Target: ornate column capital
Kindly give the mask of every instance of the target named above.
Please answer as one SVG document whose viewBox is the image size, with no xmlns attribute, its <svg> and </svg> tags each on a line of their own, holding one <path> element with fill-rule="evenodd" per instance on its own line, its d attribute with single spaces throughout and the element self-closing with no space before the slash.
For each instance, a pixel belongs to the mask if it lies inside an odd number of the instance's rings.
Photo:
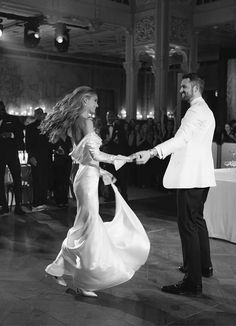
<svg viewBox="0 0 236 326">
<path fill-rule="evenodd" d="M 154 40 L 155 28 L 154 16 L 148 15 L 136 21 L 135 28 L 135 44 L 137 45 L 142 44 L 153 43 Z"/>
</svg>

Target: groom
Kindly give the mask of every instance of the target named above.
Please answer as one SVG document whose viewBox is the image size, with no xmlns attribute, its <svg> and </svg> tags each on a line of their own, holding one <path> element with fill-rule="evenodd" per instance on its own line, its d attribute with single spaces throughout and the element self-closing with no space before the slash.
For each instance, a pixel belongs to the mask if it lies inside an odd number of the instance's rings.
<svg viewBox="0 0 236 326">
<path fill-rule="evenodd" d="M 204 82 L 198 74 L 193 73 L 183 75 L 180 88 L 180 92 L 183 100 L 189 102 L 190 106 L 182 120 L 179 128 L 174 137 L 158 145 L 151 150 L 143 151 L 136 153 L 136 160 L 137 164 L 144 164 L 151 158 L 156 156 L 161 160 L 171 154 L 171 158 L 164 176 L 163 183 L 166 188 L 173 188 L 177 189 L 177 214 L 179 231 L 182 247 L 184 266 L 179 267 L 181 271 L 186 273 L 184 279 L 179 283 L 162 287 L 162 291 L 174 294 L 188 294 L 197 295 L 202 293 L 202 276 L 210 277 L 213 273 L 213 270 L 210 255 L 210 250 L 207 226 L 203 216 L 204 204 L 207 198 L 209 187 L 215 186 L 214 170 L 211 146 L 215 127 L 215 120 L 212 112 L 202 97 L 202 93 L 204 88 Z"/>
</svg>

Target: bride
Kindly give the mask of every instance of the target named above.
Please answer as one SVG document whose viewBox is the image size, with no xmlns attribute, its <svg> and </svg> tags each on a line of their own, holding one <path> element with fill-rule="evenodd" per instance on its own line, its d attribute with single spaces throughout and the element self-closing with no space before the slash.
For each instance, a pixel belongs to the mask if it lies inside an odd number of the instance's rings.
<svg viewBox="0 0 236 326">
<path fill-rule="evenodd" d="M 57 103 L 40 126 L 42 133 L 47 133 L 51 142 L 56 142 L 59 136 L 71 135 L 75 147 L 70 155 L 80 165 L 75 177 L 73 186 L 77 201 L 77 212 L 73 226 L 68 231 L 67 235 L 62 244 L 61 249 L 55 260 L 46 267 L 46 273 L 54 277 L 58 284 L 67 285 L 62 275 L 68 275 L 72 277 L 76 288 L 84 296 L 96 297 L 97 295 L 94 291 L 115 286 L 128 281 L 140 267 L 146 262 L 150 248 L 150 243 L 146 233 L 138 218 L 124 200 L 114 184 L 113 175 L 99 167 L 99 162 L 114 164 L 116 169 L 126 162 L 130 162 L 132 158 L 119 155 L 110 155 L 99 150 L 103 140 L 95 133 L 92 118 L 98 105 L 98 99 L 95 91 L 89 87 L 83 86 L 77 88 Z M 101 175 L 106 185 L 111 184 L 115 194 L 116 206 L 115 216 L 111 222 L 103 222 L 99 214 L 98 182 Z"/>
</svg>

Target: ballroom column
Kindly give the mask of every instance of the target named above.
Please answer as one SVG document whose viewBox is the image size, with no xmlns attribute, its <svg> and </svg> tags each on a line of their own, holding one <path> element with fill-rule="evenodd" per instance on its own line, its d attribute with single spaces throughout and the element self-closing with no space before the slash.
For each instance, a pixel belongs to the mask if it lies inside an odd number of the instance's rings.
<svg viewBox="0 0 236 326">
<path fill-rule="evenodd" d="M 163 113 L 166 113 L 167 87 L 168 71 L 169 49 L 169 0 L 156 0 L 155 15 L 155 41 L 154 39 L 155 47 L 155 56 L 153 59 L 153 63 L 152 68 L 155 78 L 155 85 L 154 104 L 155 118 L 159 121 L 161 121 L 161 117 Z"/>
<path fill-rule="evenodd" d="M 135 54 L 134 43 L 134 33 L 131 31 L 126 30 L 126 35 L 126 57 L 125 55 L 126 60 L 123 65 L 126 72 L 126 102 L 125 106 L 127 111 L 127 116 L 128 120 L 132 119 L 132 118 L 136 119 L 137 101 L 137 83 L 138 71 L 141 65 L 137 58 L 137 55 Z"/>
<path fill-rule="evenodd" d="M 199 64 L 198 66 L 198 32 L 194 31 L 193 30 L 191 41 L 191 46 L 189 60 L 189 71 L 192 72 L 197 72 Z"/>
</svg>

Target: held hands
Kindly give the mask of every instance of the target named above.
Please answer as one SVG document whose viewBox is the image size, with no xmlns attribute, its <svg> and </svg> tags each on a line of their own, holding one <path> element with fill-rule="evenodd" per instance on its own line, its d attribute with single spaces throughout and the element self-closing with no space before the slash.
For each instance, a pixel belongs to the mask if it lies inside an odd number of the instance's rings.
<svg viewBox="0 0 236 326">
<path fill-rule="evenodd" d="M 144 151 L 142 151 L 132 154 L 133 157 L 134 155 L 137 164 L 139 165 L 140 164 L 145 164 L 150 158 L 150 151 L 148 150 Z"/>
<path fill-rule="evenodd" d="M 112 157 L 113 159 L 113 165 L 114 163 L 115 170 L 119 170 L 124 164 L 129 163 L 133 161 L 133 160 L 134 159 L 129 156 L 120 155 L 116 155 Z"/>
</svg>

